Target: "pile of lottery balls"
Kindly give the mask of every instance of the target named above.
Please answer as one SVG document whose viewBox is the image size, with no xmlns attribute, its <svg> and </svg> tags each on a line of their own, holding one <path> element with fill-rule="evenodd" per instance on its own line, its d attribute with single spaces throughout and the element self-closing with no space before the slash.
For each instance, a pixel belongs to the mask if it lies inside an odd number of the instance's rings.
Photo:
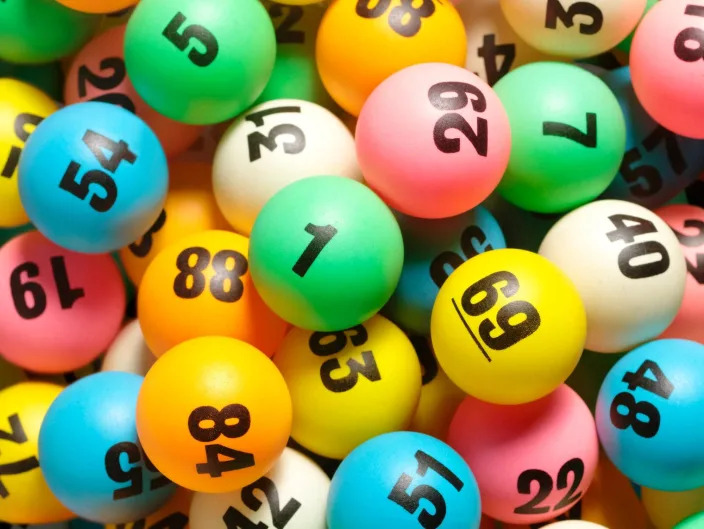
<svg viewBox="0 0 704 529">
<path fill-rule="evenodd" d="M 704 208 L 704 0 L 139 0 L 0 0 L 0 528 L 68 529 L 704 529 Z"/>
</svg>

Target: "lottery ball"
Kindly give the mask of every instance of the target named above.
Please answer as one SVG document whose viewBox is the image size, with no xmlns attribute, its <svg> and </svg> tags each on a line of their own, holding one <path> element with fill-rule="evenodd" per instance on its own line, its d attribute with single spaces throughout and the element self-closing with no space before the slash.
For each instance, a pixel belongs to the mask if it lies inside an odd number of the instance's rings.
<svg viewBox="0 0 704 529">
<path fill-rule="evenodd" d="M 661 338 L 681 338 L 704 343 L 704 328 L 701 324 L 704 319 L 704 209 L 689 205 L 669 205 L 655 211 L 670 227 L 678 238 L 685 260 L 687 271 L 683 300 L 673 321 L 662 334 Z"/>
<path fill-rule="evenodd" d="M 677 525 L 677 523 L 694 514 L 704 511 L 704 487 L 697 488 L 685 491 L 672 492 L 670 491 L 663 491 L 642 487 L 641 492 L 643 505 L 654 525 L 657 529 L 669 529 Z"/>
<path fill-rule="evenodd" d="M 486 251 L 507 247 L 499 223 L 485 207 L 480 206 L 468 212 L 448 219 L 423 219 L 397 214 L 404 241 L 404 262 L 400 279 L 395 291 L 384 310 L 389 317 L 403 328 L 411 332 L 427 336 L 430 332 L 430 320 L 433 304 L 440 288 L 452 271 L 468 259 Z"/>
<path fill-rule="evenodd" d="M 211 165 L 206 163 L 194 162 L 174 162 L 170 164 L 169 187 L 164 207 L 152 226 L 139 238 L 120 250 L 120 259 L 129 278 L 135 285 L 139 285 L 149 264 L 162 249 L 182 238 L 202 231 L 228 228 L 227 222 L 221 214 L 214 198 L 210 184 Z"/>
<path fill-rule="evenodd" d="M 331 480 L 312 460 L 290 448 L 285 448 L 275 465 L 268 473 L 240 490 L 216 494 L 195 493 L 190 510 L 190 529 L 228 529 L 232 527 L 284 527 L 288 529 L 326 529 L 325 509 Z M 263 505 L 260 497 L 266 498 L 267 506 Z"/>
<path fill-rule="evenodd" d="M 610 529 L 602 525 L 587 521 L 577 520 L 564 520 L 544 526 L 543 525 L 543 529 Z"/>
<path fill-rule="evenodd" d="M 0 163 L 2 167 L 0 174 L 0 201 L 4 205 L 0 211 L 0 227 L 15 227 L 30 222 L 20 202 L 17 174 L 17 167 L 24 144 L 36 126 L 45 118 L 57 110 L 59 106 L 42 91 L 26 83 L 11 78 L 0 78 L 0 153 Z"/>
<path fill-rule="evenodd" d="M 291 330 L 274 356 L 274 361 L 284 378 L 291 394 L 294 416 L 291 435 L 298 443 L 315 453 L 330 458 L 341 459 L 357 446 L 376 435 L 407 428 L 414 414 L 421 390 L 421 375 L 420 366 L 412 344 L 401 330 L 382 316 L 375 316 L 369 320 L 344 331 L 330 332 L 312 332 L 296 328 Z"/>
<path fill-rule="evenodd" d="M 272 73 L 264 90 L 257 99 L 257 103 L 262 103 L 276 99 L 300 99 L 313 102 L 332 109 L 335 105 L 323 85 L 318 72 L 315 59 L 315 37 L 325 9 L 324 3 L 315 3 L 308 5 L 284 5 L 278 2 L 264 1 L 275 30 L 277 44 L 275 61 Z"/>
<path fill-rule="evenodd" d="M 467 397 L 459 407 L 450 426 L 447 443 L 460 453 L 474 473 L 482 493 L 482 511 L 487 515 L 503 522 L 530 524 L 548 520 L 565 512 L 584 494 L 592 480 L 598 459 L 598 444 L 597 433 L 591 413 L 579 396 L 567 386 L 561 385 L 554 392 L 539 400 L 515 406 L 499 406 Z M 506 458 L 507 453 L 512 454 L 511 458 Z"/>
<path fill-rule="evenodd" d="M 186 488 L 202 492 L 228 492 L 250 484 L 268 472 L 284 449 L 291 429 L 291 399 L 284 379 L 271 361 L 257 349 L 236 339 L 216 336 L 208 336 L 187 341 L 173 348 L 156 362 L 147 374 L 137 402 L 137 427 L 142 445 L 153 462 L 169 479 Z"/>
<path fill-rule="evenodd" d="M 409 215 L 426 218 L 443 218 L 460 214 L 478 205 L 496 188 L 507 166 L 511 145 L 511 134 L 507 117 L 501 103 L 489 86 L 473 74 L 457 66 L 436 63 L 415 65 L 396 73 L 376 87 L 363 106 L 356 128 L 356 144 L 359 163 L 367 183 L 393 208 Z"/>
<path fill-rule="evenodd" d="M 74 10 L 90 13 L 112 13 L 120 11 L 134 5 L 139 0 L 98 0 L 96 3 L 96 0 L 56 0 L 60 3 Z"/>
<path fill-rule="evenodd" d="M 694 0 L 690 2 L 658 2 L 645 16 L 637 28 L 631 45 L 630 60 L 633 87 L 640 103 L 655 121 L 674 133 L 693 138 L 704 139 L 704 103 L 700 96 L 704 86 L 704 80 L 701 75 L 702 44 L 704 40 L 704 1 Z"/>
<path fill-rule="evenodd" d="M 679 136 L 653 121 L 637 100 L 631 81 L 630 71 L 628 66 L 605 73 L 602 78 L 616 96 L 624 115 L 626 126 L 626 149 L 617 175 L 601 197 L 619 199 L 637 203 L 651 209 L 658 207 L 672 199 L 687 186 L 697 179 L 704 169 L 704 145 L 703 141 Z"/>
<path fill-rule="evenodd" d="M 186 150 L 198 137 L 201 132 L 201 128 L 180 123 L 161 115 L 145 103 L 135 90 L 131 82 L 127 77 L 124 59 L 124 38 L 126 26 L 124 24 L 109 29 L 92 40 L 73 58 L 70 69 L 67 73 L 64 90 L 64 99 L 67 105 L 85 101 L 100 101 L 121 106 L 141 117 L 157 136 L 167 156 L 174 156 Z"/>
<path fill-rule="evenodd" d="M 684 520 L 676 525 L 674 529 L 702 529 L 704 526 L 704 512 L 700 512 Z"/>
<path fill-rule="evenodd" d="M 640 485 L 660 490 L 679 491 L 704 486 L 704 457 L 700 448 L 704 440 L 704 429 L 696 427 L 690 428 L 685 426 L 691 418 L 700 414 L 704 403 L 703 391 L 698 381 L 704 376 L 704 346 L 687 340 L 667 339 L 654 341 L 635 349 L 621 359 L 608 373 L 600 389 L 596 410 L 596 421 L 602 446 L 616 467 L 632 481 Z"/>
<path fill-rule="evenodd" d="M 577 58 L 595 56 L 614 47 L 631 33 L 638 23 L 646 7 L 646 0 L 591 0 L 587 1 L 571 0 L 500 0 L 501 8 L 507 20 L 518 34 L 532 46 L 543 52 Z"/>
<path fill-rule="evenodd" d="M 419 336 L 414 336 L 410 338 L 420 362 L 422 370 L 422 387 L 417 407 L 410 425 L 409 430 L 427 434 L 440 439 L 445 439 L 449 425 L 457 407 L 467 395 L 453 383 L 439 366 L 433 352 L 429 339 Z"/>
<path fill-rule="evenodd" d="M 679 243 L 671 229 L 654 213 L 636 204 L 614 200 L 600 200 L 578 208 L 562 218 L 548 232 L 538 252 L 559 267 L 572 281 L 577 288 L 587 313 L 587 329 L 586 348 L 599 353 L 621 352 L 660 335 L 672 322 L 682 302 L 686 278 L 686 266 Z"/>
<path fill-rule="evenodd" d="M 403 243 L 400 229 L 390 210 L 373 192 L 359 182 L 335 176 L 310 177 L 290 184 L 268 200 L 257 218 L 251 233 L 251 254 L 252 276 L 255 286 L 268 306 L 286 321 L 305 329 L 327 331 L 349 328 L 368 319 L 381 309 L 391 296 L 399 280 L 403 262 Z"/>
<path fill-rule="evenodd" d="M 630 53 L 632 42 L 633 37 L 638 26 L 622 41 L 617 45 L 614 51 L 618 50 L 624 53 Z M 656 4 L 659 0 L 646 0 L 646 4 L 645 11 L 642 13 L 641 18 Z"/>
<path fill-rule="evenodd" d="M 363 527 L 370 529 L 414 529 L 418 527 L 441 527 L 445 529 L 479 529 L 481 513 L 479 490 L 472 472 L 457 453 L 445 443 L 427 435 L 411 432 L 394 432 L 375 437 L 356 448 L 342 463 L 333 477 L 327 508 L 328 527 L 336 529 L 356 529 Z"/>
<path fill-rule="evenodd" d="M 137 374 L 141 376 L 145 375 L 156 359 L 145 343 L 143 335 L 138 320 L 133 320 L 122 328 L 110 345 L 104 356 L 101 367 L 101 371 L 119 371 Z"/>
<path fill-rule="evenodd" d="M 336 103 L 349 113 L 358 116 L 366 99 L 381 82 L 396 72 L 414 64 L 435 62 L 453 64 L 459 66 L 464 65 L 466 50 L 466 38 L 462 21 L 453 5 L 448 2 L 441 3 L 430 0 L 423 0 L 420 5 L 413 5 L 409 0 L 383 0 L 377 3 L 370 0 L 335 0 L 330 5 L 324 15 L 318 31 L 316 43 L 316 61 L 323 84 Z"/>
<path fill-rule="evenodd" d="M 52 61 L 70 55 L 89 39 L 96 29 L 100 21 L 99 17 L 72 10 L 53 0 L 15 0 L 8 2 L 2 2 L 0 21 L 0 59 L 14 63 L 42 63 Z"/>
<path fill-rule="evenodd" d="M 465 25 L 467 38 L 467 52 L 465 64 L 466 69 L 476 74 L 483 80 L 492 86 L 511 70 L 528 63 L 556 59 L 537 50 L 528 44 L 513 30 L 501 11 L 500 4 L 497 0 L 474 0 L 458 2 L 457 9 Z"/>
<path fill-rule="evenodd" d="M 103 526 L 96 527 L 76 528 L 71 527 L 71 529 L 136 529 L 140 527 L 145 527 L 156 529 L 161 527 L 179 529 L 189 529 L 189 511 L 191 502 L 194 495 L 192 491 L 182 488 L 177 488 L 177 490 L 165 504 L 157 510 L 144 517 L 129 524 L 107 524 Z"/>
<path fill-rule="evenodd" d="M 158 472 L 141 449 L 137 436 L 135 412 L 138 394 L 144 378 L 130 373 L 106 372 L 85 377 L 66 388 L 51 405 L 42 424 L 39 436 L 39 458 L 49 487 L 64 505 L 80 516 L 104 523 L 120 523 L 134 520 L 153 511 L 166 502 L 175 489 L 171 483 Z"/>
<path fill-rule="evenodd" d="M 606 84 L 593 74 L 577 66 L 560 63 L 543 62 L 524 66 L 508 74 L 495 85 L 495 89 L 508 114 L 512 133 L 511 153 L 506 172 L 498 188 L 503 198 L 521 208 L 542 213 L 562 212 L 593 200 L 606 189 L 618 171 L 623 156 L 626 136 L 624 119 L 617 100 Z"/>
<path fill-rule="evenodd" d="M 86 253 L 102 253 L 116 250 L 139 238 L 156 219 L 162 208 L 168 185 L 168 171 L 164 154 L 157 138 L 143 121 L 126 110 L 115 105 L 98 102 L 88 102 L 67 106 L 42 121 L 27 141 L 18 168 L 20 198 L 30 220 L 48 239 L 65 248 Z"/>
<path fill-rule="evenodd" d="M 332 174 L 361 181 L 362 177 L 357 162 L 354 139 L 347 127 L 331 112 L 316 104 L 300 100 L 282 99 L 261 104 L 249 110 L 235 121 L 225 133 L 218 146 L 213 163 L 213 190 L 220 209 L 231 225 L 240 233 L 249 234 L 257 216 L 266 202 L 281 189 L 291 183 L 311 176 Z"/>
<path fill-rule="evenodd" d="M 0 440 L 0 468 L 2 468 L 2 479 L 0 483 L 0 519 L 12 524 L 36 524 L 67 520 L 75 516 L 67 508 L 63 506 L 50 490 L 45 479 L 44 468 L 39 466 L 38 453 L 38 439 L 41 425 L 52 402 L 62 392 L 62 386 L 40 382 L 21 382 L 0 391 L 0 421 L 2 433 Z"/>
<path fill-rule="evenodd" d="M 0 277 L 4 286 L 0 291 L 0 354 L 11 362 L 31 371 L 46 373 L 59 373 L 76 369 L 90 362 L 105 350 L 119 330 L 125 308 L 125 294 L 118 267 L 109 255 L 89 255 L 70 251 L 55 245 L 35 230 L 18 236 L 0 248 Z"/>
<path fill-rule="evenodd" d="M 282 340 L 287 328 L 286 323 L 277 317 L 264 303 L 255 289 L 251 279 L 248 252 L 249 242 L 245 237 L 231 232 L 213 230 L 196 233 L 182 238 L 161 250 L 148 267 L 142 279 L 137 302 L 139 319 L 146 343 L 157 357 L 174 346 L 189 339 L 204 336 L 228 336 L 250 343 L 270 356 Z"/>
<path fill-rule="evenodd" d="M 129 20 L 125 37 L 125 61 L 129 76 L 138 94 L 154 109 L 167 117 L 190 124 L 209 124 L 224 121 L 235 116 L 251 105 L 263 90 L 273 69 L 276 49 L 276 42 L 273 27 L 265 8 L 256 0 L 142 0 Z"/>
<path fill-rule="evenodd" d="M 474 397 L 498 404 L 520 404 L 538 399 L 555 390 L 575 368 L 582 353 L 586 331 L 585 311 L 576 289 L 567 276 L 546 259 L 534 253 L 515 249 L 502 249 L 488 252 L 474 257 L 458 267 L 443 284 L 435 301 L 431 318 L 431 339 L 440 365 L 455 384 Z"/>
</svg>

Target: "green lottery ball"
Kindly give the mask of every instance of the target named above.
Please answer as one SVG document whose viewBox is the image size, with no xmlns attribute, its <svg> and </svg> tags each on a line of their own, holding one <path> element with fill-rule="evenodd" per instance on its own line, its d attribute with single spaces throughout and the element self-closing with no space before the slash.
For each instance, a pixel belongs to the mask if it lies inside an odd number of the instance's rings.
<svg viewBox="0 0 704 529">
<path fill-rule="evenodd" d="M 606 84 L 593 74 L 577 66 L 553 62 L 540 62 L 523 66 L 507 74 L 494 87 L 508 114 L 512 138 L 512 145 L 508 167 L 497 189 L 502 197 L 520 208 L 541 213 L 554 213 L 567 211 L 593 200 L 605 190 L 617 173 L 623 156 L 626 138 L 625 121 L 617 100 Z"/>
<path fill-rule="evenodd" d="M 319 76 L 315 59 L 315 41 L 317 30 L 325 10 L 324 6 L 318 3 L 309 5 L 287 5 L 265 1 L 264 2 L 275 28 L 277 45 L 275 62 L 271 76 L 264 90 L 257 100 L 257 104 L 277 99 L 299 99 L 316 103 L 329 108 L 334 108 L 335 104 L 325 89 Z"/>
<path fill-rule="evenodd" d="M 267 305 L 282 318 L 296 326 L 309 330 L 334 331 L 350 328 L 368 319 L 379 311 L 391 296 L 400 278 L 404 253 L 401 231 L 392 213 L 379 197 L 366 186 L 351 179 L 334 176 L 318 176 L 303 179 L 284 187 L 267 202 L 259 214 L 251 232 L 249 255 L 251 275 L 257 290 Z"/>
<path fill-rule="evenodd" d="M 1 0 L 0 5 L 0 60 L 16 63 L 29 63 L 33 64 L 48 62 L 67 56 L 78 50 L 94 34 L 102 17 L 72 10 L 53 0 Z"/>
<path fill-rule="evenodd" d="M 125 37 L 125 62 L 128 74 L 138 94 L 152 107 L 160 113 L 175 120 L 191 124 L 213 124 L 232 118 L 253 104 L 264 88 L 271 74 L 276 54 L 276 42 L 272 23 L 265 9 L 258 0 L 141 0 L 128 22 Z"/>
</svg>

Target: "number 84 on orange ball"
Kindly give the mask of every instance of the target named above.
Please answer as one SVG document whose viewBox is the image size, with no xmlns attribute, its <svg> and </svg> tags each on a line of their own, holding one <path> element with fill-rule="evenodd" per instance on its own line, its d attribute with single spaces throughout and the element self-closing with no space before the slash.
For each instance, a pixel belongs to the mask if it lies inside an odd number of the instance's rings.
<svg viewBox="0 0 704 529">
<path fill-rule="evenodd" d="M 500 404 L 518 404 L 536 400 L 550 393 L 563 383 L 577 365 L 583 349 L 586 335 L 586 316 L 582 302 L 574 285 L 555 265 L 535 253 L 514 249 L 500 249 L 479 255 L 461 265 L 442 286 L 434 305 L 431 320 L 431 339 L 440 365 L 454 383 L 468 394 L 485 401 Z"/>
</svg>

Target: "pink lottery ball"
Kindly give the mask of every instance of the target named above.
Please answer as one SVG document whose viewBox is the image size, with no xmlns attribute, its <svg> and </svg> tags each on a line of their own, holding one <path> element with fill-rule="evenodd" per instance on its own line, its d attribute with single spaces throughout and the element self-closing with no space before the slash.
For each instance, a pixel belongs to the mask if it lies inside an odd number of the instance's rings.
<svg viewBox="0 0 704 529">
<path fill-rule="evenodd" d="M 406 68 L 390 76 L 374 90 L 362 108 L 356 127 L 356 144 L 359 163 L 366 181 L 390 207 L 412 216 L 426 218 L 442 218 L 457 215 L 473 208 L 485 199 L 497 186 L 508 164 L 511 142 L 508 118 L 501 102 L 490 86 L 473 73 L 454 65 L 435 63 L 425 63 Z"/>
<path fill-rule="evenodd" d="M 124 287 L 118 267 L 109 255 L 83 254 L 64 249 L 51 242 L 37 231 L 31 231 L 13 238 L 0 248 L 0 280 L 4 286 L 0 291 L 0 354 L 10 362 L 30 371 L 45 373 L 59 373 L 74 370 L 92 361 L 110 344 L 120 327 L 126 304 Z"/>
<path fill-rule="evenodd" d="M 158 137 L 167 156 L 172 157 L 185 151 L 197 140 L 204 127 L 188 125 L 170 119 L 160 114 L 149 106 L 137 93 L 127 75 L 124 60 L 124 37 L 126 26 L 121 24 L 106 31 L 87 43 L 75 57 L 67 74 L 64 90 L 64 97 L 66 104 L 94 100 L 117 104 L 133 112 L 145 121 Z"/>
<path fill-rule="evenodd" d="M 587 406 L 571 388 L 563 384 L 556 391 L 541 399 L 527 404 L 504 406 L 486 403 L 468 396 L 458 407 L 449 429 L 448 444 L 460 453 L 472 470 L 480 487 L 483 513 L 490 517 L 504 522 L 520 524 L 532 524 L 552 519 L 574 506 L 592 481 L 598 459 L 598 440 L 594 420 Z"/>
<path fill-rule="evenodd" d="M 656 212 L 673 230 L 677 236 L 686 260 L 688 271 L 685 284 L 685 292 L 681 306 L 675 318 L 671 324 L 659 338 L 682 338 L 704 343 L 704 209 L 691 205 L 671 205 L 660 208 Z"/>
<path fill-rule="evenodd" d="M 692 138 L 704 139 L 704 60 L 704 0 L 692 0 L 688 1 L 658 1 L 645 16 L 636 30 L 631 46 L 630 61 L 632 83 L 639 101 L 654 120 L 675 133 Z"/>
</svg>

